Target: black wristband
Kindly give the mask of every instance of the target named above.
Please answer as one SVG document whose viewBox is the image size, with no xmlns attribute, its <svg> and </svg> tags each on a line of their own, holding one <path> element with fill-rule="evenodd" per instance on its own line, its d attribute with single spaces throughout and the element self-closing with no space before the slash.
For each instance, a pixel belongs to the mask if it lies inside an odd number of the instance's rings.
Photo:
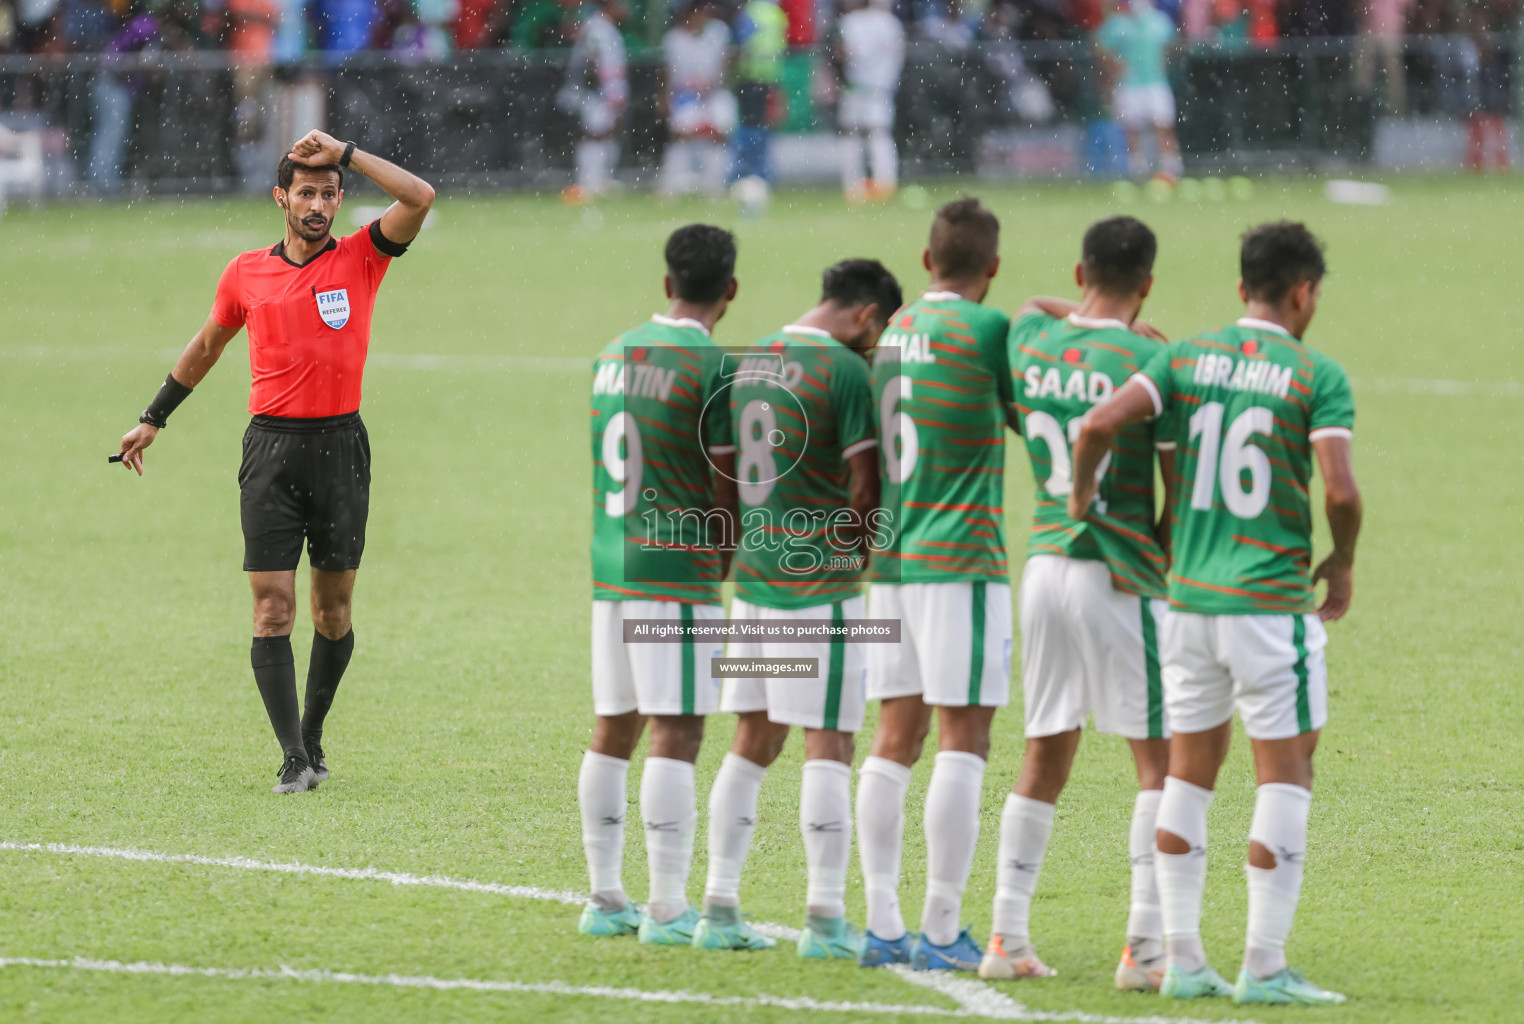
<svg viewBox="0 0 1524 1024">
<path fill-rule="evenodd" d="M 166 426 L 169 415 L 191 394 L 193 389 L 180 383 L 171 374 L 166 376 L 165 381 L 152 401 L 140 417 L 139 423 L 146 423 L 162 429 Z"/>
<path fill-rule="evenodd" d="M 351 141 L 347 143 L 342 155 L 339 160 L 339 165 L 344 168 L 349 168 L 353 154 L 356 148 L 356 143 Z"/>
</svg>

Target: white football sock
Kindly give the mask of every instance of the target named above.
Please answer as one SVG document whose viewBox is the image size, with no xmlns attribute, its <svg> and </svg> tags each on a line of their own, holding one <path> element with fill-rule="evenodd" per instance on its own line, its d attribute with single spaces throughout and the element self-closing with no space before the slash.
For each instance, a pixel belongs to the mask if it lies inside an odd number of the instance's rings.
<svg viewBox="0 0 1524 1024">
<path fill-rule="evenodd" d="M 708 843 L 709 863 L 704 899 L 706 904 L 738 907 L 740 879 L 755 827 L 758 798 L 766 769 L 732 752 L 726 752 L 710 794 Z"/>
<path fill-rule="evenodd" d="M 844 916 L 846 879 L 850 858 L 852 824 L 851 817 L 850 766 L 837 761 L 824 759 L 806 760 L 803 769 L 800 806 L 800 822 L 807 860 L 807 912 L 821 917 L 836 918 Z"/>
<path fill-rule="evenodd" d="M 590 751 L 585 752 L 579 775 L 578 794 L 582 823 L 583 843 L 588 867 L 592 902 L 604 910 L 618 910 L 629 902 L 621 880 L 623 846 L 627 805 L 627 776 L 630 762 Z"/>
<path fill-rule="evenodd" d="M 597 143 L 598 147 L 597 159 L 598 171 L 598 188 L 600 192 L 606 192 L 612 182 L 617 167 L 619 155 L 619 143 L 612 139 L 605 139 Z"/>
<path fill-rule="evenodd" d="M 1126 934 L 1129 940 L 1144 939 L 1163 940 L 1163 922 L 1155 870 L 1157 814 L 1162 797 L 1162 790 L 1142 790 L 1137 795 L 1130 828 L 1129 849 L 1131 864 L 1131 905 Z"/>
<path fill-rule="evenodd" d="M 863 137 L 855 132 L 849 132 L 841 137 L 841 191 L 850 192 L 863 187 Z"/>
<path fill-rule="evenodd" d="M 699 157 L 702 190 L 711 197 L 723 196 L 725 192 L 725 181 L 729 165 L 729 149 L 724 143 L 708 142 L 696 144 L 700 149 Z"/>
<path fill-rule="evenodd" d="M 642 775 L 640 802 L 645 828 L 650 880 L 649 913 L 658 922 L 670 921 L 688 909 L 686 886 L 692 856 L 695 827 L 695 770 L 693 764 L 675 759 L 648 757 Z"/>
<path fill-rule="evenodd" d="M 923 822 L 928 854 L 927 884 L 921 921 L 921 931 L 932 944 L 945 947 L 957 939 L 960 930 L 961 898 L 967 883 L 977 842 L 985 760 L 972 753 L 950 750 L 937 752 L 925 801 Z"/>
<path fill-rule="evenodd" d="M 1002 813 L 997 866 L 997 884 L 991 931 L 1008 939 L 1007 952 L 1013 953 L 1030 944 L 1030 908 L 1053 825 L 1056 806 L 1012 793 L 1007 796 Z"/>
<path fill-rule="evenodd" d="M 591 140 L 583 140 L 577 143 L 575 154 L 577 185 L 586 193 L 595 194 L 599 190 L 601 173 L 599 143 Z"/>
<path fill-rule="evenodd" d="M 860 769 L 857 802 L 858 846 L 867 903 L 867 929 L 879 938 L 891 941 L 901 938 L 906 932 L 897 897 L 905 816 L 904 806 L 912 769 L 892 760 L 869 755 Z"/>
<path fill-rule="evenodd" d="M 692 190 L 693 184 L 692 161 L 693 157 L 692 148 L 693 144 L 685 140 L 672 140 L 668 145 L 663 158 L 662 187 L 668 195 L 683 195 Z"/>
<path fill-rule="evenodd" d="M 1156 850 L 1155 869 L 1169 961 L 1188 973 L 1206 966 L 1206 958 L 1200 935 L 1200 916 L 1206 876 L 1207 813 L 1213 799 L 1213 792 L 1171 776 L 1166 781 L 1156 820 L 1156 828 L 1179 837 L 1189 845 L 1191 853 L 1171 854 Z"/>
<path fill-rule="evenodd" d="M 869 133 L 868 144 L 873 180 L 881 187 L 894 187 L 897 183 L 897 173 L 898 169 L 897 152 L 893 138 L 889 130 L 877 129 Z"/>
<path fill-rule="evenodd" d="M 1249 838 L 1267 848 L 1276 858 L 1276 867 L 1267 869 L 1248 866 L 1248 925 L 1244 967 L 1257 978 L 1266 978 L 1287 967 L 1284 949 L 1299 899 L 1303 878 L 1311 794 L 1309 790 L 1289 784 L 1273 783 L 1259 786 Z"/>
</svg>

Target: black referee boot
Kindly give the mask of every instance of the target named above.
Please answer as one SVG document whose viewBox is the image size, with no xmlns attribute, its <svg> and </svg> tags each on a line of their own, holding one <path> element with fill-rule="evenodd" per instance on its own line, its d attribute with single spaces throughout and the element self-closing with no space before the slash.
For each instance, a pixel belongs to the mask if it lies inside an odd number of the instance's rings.
<svg viewBox="0 0 1524 1024">
<path fill-rule="evenodd" d="M 314 786 L 329 779 L 330 775 L 320 741 L 316 739 L 305 739 L 304 743 L 309 762 L 315 773 Z"/>
<path fill-rule="evenodd" d="M 316 774 L 309 763 L 296 757 L 287 757 L 283 762 L 279 775 L 280 782 L 271 789 L 273 793 L 280 794 L 301 793 L 315 788 L 317 784 Z"/>
</svg>

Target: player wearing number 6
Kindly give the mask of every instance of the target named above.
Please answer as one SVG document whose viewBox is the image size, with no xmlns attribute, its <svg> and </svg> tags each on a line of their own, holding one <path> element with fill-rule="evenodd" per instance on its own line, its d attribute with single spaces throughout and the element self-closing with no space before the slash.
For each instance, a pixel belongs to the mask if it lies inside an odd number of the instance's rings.
<svg viewBox="0 0 1524 1024">
<path fill-rule="evenodd" d="M 901 644 L 870 646 L 868 696 L 883 702 L 871 753 L 862 766 L 857 807 L 860 856 L 867 894 L 868 928 L 862 966 L 907 962 L 923 968 L 975 971 L 983 952 L 960 923 L 961 903 L 977 841 L 980 800 L 993 713 L 1008 702 L 1011 610 L 1003 526 L 1004 439 L 1011 385 L 1004 344 L 1010 321 L 1002 312 L 981 305 L 999 268 L 999 221 L 975 199 L 967 198 L 947 204 L 936 215 L 922 260 L 932 277 L 928 290 L 893 318 L 874 360 L 874 396 L 885 469 L 883 508 L 897 541 L 876 551 L 869 599 L 873 616 L 901 621 Z M 940 739 L 924 809 L 927 856 L 927 885 L 919 938 L 908 935 L 897 897 L 907 787 L 912 766 L 920 758 L 934 708 L 940 714 Z"/>
<path fill-rule="evenodd" d="M 594 361 L 591 401 L 594 523 L 593 538 L 592 680 L 596 726 L 583 762 L 577 787 L 592 896 L 579 921 L 579 932 L 596 936 L 638 935 L 647 944 L 688 945 L 698 919 L 685 894 L 696 825 L 694 765 L 703 735 L 704 717 L 718 709 L 719 683 L 708 670 L 722 645 L 684 638 L 658 643 L 626 642 L 622 629 L 626 618 L 666 620 L 675 626 L 724 619 L 720 588 L 728 567 L 727 545 L 734 534 L 734 454 L 727 403 L 720 396 L 723 354 L 709 336 L 736 294 L 734 238 L 721 228 L 695 224 L 676 230 L 665 244 L 667 311 L 610 342 Z M 652 742 L 644 767 L 640 796 L 650 876 L 649 904 L 643 916 L 628 899 L 621 879 L 628 765 L 649 716 Z"/>
<path fill-rule="evenodd" d="M 1179 446 L 1180 490 L 1176 498 L 1169 616 L 1162 631 L 1163 681 L 1172 737 L 1168 777 L 1158 814 L 1156 867 L 1169 960 L 1160 993 L 1177 998 L 1232 995 L 1239 1003 L 1337 1003 L 1345 997 L 1315 986 L 1288 968 L 1284 950 L 1302 885 L 1315 746 L 1328 712 L 1323 622 L 1339 619 L 1349 608 L 1361 505 L 1350 457 L 1354 407 L 1348 379 L 1339 364 L 1301 341 L 1316 311 L 1325 269 L 1321 245 L 1303 225 L 1281 222 L 1256 227 L 1242 238 L 1240 293 L 1248 312 L 1236 325 L 1167 346 L 1109 401 L 1087 414 L 1075 450 L 1070 515 L 1085 518 L 1097 493 L 1093 475 L 1120 434 L 1132 425 L 1158 417 Z M 1250 738 L 1259 788 L 1249 836 L 1247 943 L 1238 985 L 1230 988 L 1207 964 L 1198 928 L 1206 870 L 1207 814 L 1236 709 Z M 1312 570 L 1310 481 L 1314 454 L 1323 479 L 1334 550 Z M 1327 581 L 1326 599 L 1317 607 L 1313 584 Z"/>
<path fill-rule="evenodd" d="M 1045 977 L 1056 973 L 1039 960 L 1030 940 L 1030 906 L 1052 829 L 1057 800 L 1068 778 L 1086 720 L 1093 713 L 1096 731 L 1123 736 L 1131 748 L 1140 784 L 1131 826 L 1132 900 L 1117 987 L 1151 992 L 1164 972 L 1162 928 L 1153 857 L 1155 818 L 1167 769 L 1168 749 L 1157 639 L 1164 612 L 1164 574 L 1167 567 L 1168 519 L 1155 523 L 1155 449 L 1164 479 L 1167 510 L 1175 444 L 1156 437 L 1152 423 L 1128 427 L 1098 469 L 1098 493 L 1086 520 L 1071 519 L 1064 503 L 1073 486 L 1069 448 L 1085 413 L 1108 397 L 1164 346 L 1155 331 L 1136 319 L 1152 287 L 1157 241 L 1151 230 L 1132 217 L 1117 217 L 1094 224 L 1084 236 L 1076 278 L 1083 291 L 1081 303 L 1036 298 L 1022 307 L 1010 332 L 1009 351 L 1017 412 L 1038 487 L 1019 599 L 1026 744 L 1021 770 L 1002 811 L 992 938 L 979 972 L 985 978 Z"/>
</svg>

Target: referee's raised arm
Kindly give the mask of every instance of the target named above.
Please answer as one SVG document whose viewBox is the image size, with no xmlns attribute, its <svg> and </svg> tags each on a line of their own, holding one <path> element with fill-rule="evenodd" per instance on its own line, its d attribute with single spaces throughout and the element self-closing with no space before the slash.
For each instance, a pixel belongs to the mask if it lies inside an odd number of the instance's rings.
<svg viewBox="0 0 1524 1024">
<path fill-rule="evenodd" d="M 336 164 L 347 167 L 369 179 L 394 199 L 395 203 L 385 211 L 379 223 L 381 233 L 389 241 L 401 245 L 409 244 L 418 234 L 435 197 L 435 190 L 426 181 L 381 157 L 356 149 L 353 143 L 342 142 L 320 131 L 312 130 L 292 147 L 290 158 L 297 163 L 314 167 Z"/>
</svg>

